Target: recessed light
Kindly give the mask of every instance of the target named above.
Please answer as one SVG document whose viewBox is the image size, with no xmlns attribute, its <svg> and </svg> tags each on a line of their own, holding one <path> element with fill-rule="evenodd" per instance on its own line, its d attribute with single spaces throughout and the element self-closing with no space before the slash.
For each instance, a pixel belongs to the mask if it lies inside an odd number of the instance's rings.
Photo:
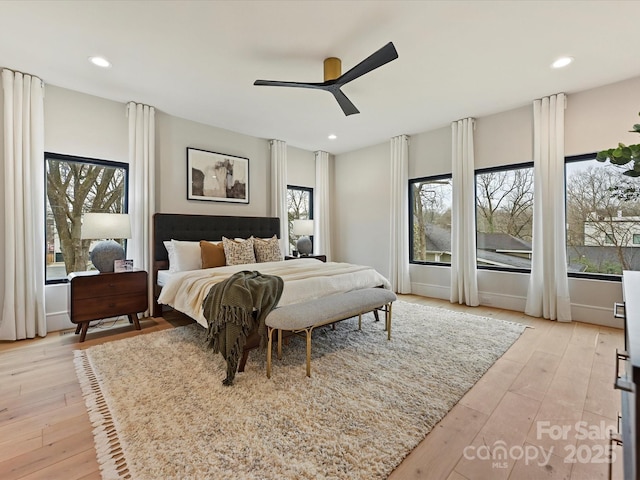
<svg viewBox="0 0 640 480">
<path fill-rule="evenodd" d="M 92 56 L 94 57 L 89 57 L 89 61 L 95 65 L 103 68 L 107 68 L 111 67 L 111 63 L 106 59 L 104 57 L 96 56 Z"/>
<path fill-rule="evenodd" d="M 552 63 L 552 68 L 562 68 L 569 65 L 570 64 L 574 61 L 574 57 L 561 57 Z"/>
<path fill-rule="evenodd" d="M 333 140 L 334 140 L 338 137 L 334 134 L 330 134 L 329 136 L 328 134 L 328 139 Z"/>
</svg>

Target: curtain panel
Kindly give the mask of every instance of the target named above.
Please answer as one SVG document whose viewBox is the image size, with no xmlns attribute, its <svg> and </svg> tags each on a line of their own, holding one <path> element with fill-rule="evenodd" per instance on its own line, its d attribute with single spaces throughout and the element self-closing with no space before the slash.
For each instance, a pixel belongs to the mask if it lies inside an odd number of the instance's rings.
<svg viewBox="0 0 640 480">
<path fill-rule="evenodd" d="M 409 271 L 409 236 L 408 205 L 408 173 L 409 137 L 405 135 L 400 135 L 390 139 L 390 163 L 391 197 L 390 228 L 390 251 L 389 278 L 392 288 L 396 292 L 403 294 L 411 293 L 411 285 Z"/>
<path fill-rule="evenodd" d="M 533 101 L 534 131 L 534 202 L 532 265 L 525 310 L 528 315 L 566 322 L 571 321 L 571 312 L 567 274 L 564 175 L 564 114 L 566 97 L 563 93 Z"/>
<path fill-rule="evenodd" d="M 470 118 L 452 122 L 452 199 L 451 262 L 451 284 L 450 301 L 454 303 L 465 304 L 469 306 L 479 306 L 477 279 L 476 252 L 475 176 L 474 169 L 474 150 L 473 133 L 475 120 Z"/>
<path fill-rule="evenodd" d="M 44 186 L 44 84 L 39 78 L 6 69 L 2 69 L 4 138 L 4 187 L 4 260 L 5 264 L 2 315 L 0 319 L 0 340 L 15 340 L 43 336 L 47 334 L 44 292 L 45 277 Z"/>
<path fill-rule="evenodd" d="M 130 216 L 132 238 L 127 241 L 127 257 L 133 259 L 135 267 L 151 272 L 153 264 L 152 254 L 153 248 L 153 215 L 155 211 L 155 111 L 154 107 L 131 102 L 127 103 L 129 151 L 129 193 L 128 212 Z M 149 313 L 153 307 L 153 278 L 149 274 Z"/>
<path fill-rule="evenodd" d="M 274 139 L 270 141 L 271 165 L 271 215 L 280 218 L 280 240 L 281 250 L 285 256 L 289 253 L 288 216 L 287 195 L 287 146 L 286 142 Z"/>
<path fill-rule="evenodd" d="M 323 254 L 327 256 L 327 261 L 331 261 L 331 230 L 330 171 L 329 156 L 328 152 L 318 151 L 315 154 L 316 182 L 316 187 L 314 193 L 314 217 L 315 221 L 314 242 L 314 254 Z"/>
</svg>

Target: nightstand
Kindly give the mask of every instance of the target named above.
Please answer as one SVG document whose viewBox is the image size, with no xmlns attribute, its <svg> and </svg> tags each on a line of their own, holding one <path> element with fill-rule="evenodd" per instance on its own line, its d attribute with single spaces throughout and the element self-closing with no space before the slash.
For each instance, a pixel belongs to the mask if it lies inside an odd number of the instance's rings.
<svg viewBox="0 0 640 480">
<path fill-rule="evenodd" d="M 323 262 L 326 262 L 327 258 L 326 259 L 326 255 L 312 255 L 300 256 L 296 257 L 287 255 L 283 258 L 286 260 L 292 260 L 302 258 L 312 258 L 317 259 Z"/>
<path fill-rule="evenodd" d="M 130 323 L 134 324 L 137 331 L 141 329 L 136 312 L 144 312 L 148 307 L 148 291 L 147 272 L 142 270 L 113 273 L 100 273 L 96 271 L 82 272 L 74 272 L 69 275 L 70 287 L 70 318 L 72 322 L 77 324 L 76 334 L 80 333 L 80 342 L 84 342 L 90 322 L 96 320 L 123 315 L 128 315 Z"/>
</svg>

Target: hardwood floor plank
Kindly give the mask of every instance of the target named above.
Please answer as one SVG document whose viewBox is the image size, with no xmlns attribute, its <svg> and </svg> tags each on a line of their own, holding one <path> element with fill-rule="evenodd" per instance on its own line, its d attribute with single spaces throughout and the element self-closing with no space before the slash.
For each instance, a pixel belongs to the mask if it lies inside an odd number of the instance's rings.
<svg viewBox="0 0 640 480">
<path fill-rule="evenodd" d="M 0 462 L 2 462 L 36 449 L 41 448 L 43 444 L 42 431 L 27 431 L 25 432 L 17 432 L 10 437 L 4 437 L 2 441 L 0 441 Z"/>
<path fill-rule="evenodd" d="M 561 361 L 561 356 L 543 351 L 536 350 L 529 356 L 529 360 L 526 365 L 510 387 L 510 391 L 522 395 L 539 400 L 543 399 Z"/>
<path fill-rule="evenodd" d="M 509 478 L 515 480 L 569 480 L 571 473 L 571 464 L 564 463 L 564 458 L 552 454 L 544 458 L 549 458 L 549 462 L 540 462 L 540 457 L 530 461 L 523 459 L 518 460 L 511 473 Z M 525 448 L 531 445 L 525 444 Z"/>
<path fill-rule="evenodd" d="M 93 439 L 93 435 L 91 431 L 83 431 L 79 433 L 65 437 L 59 441 L 46 444 L 39 448 L 17 456 L 0 463 L 0 470 L 3 480 L 19 479 L 39 471 L 53 467 L 59 462 L 84 452 L 88 451 L 95 457 Z M 42 475 L 47 475 L 47 472 L 42 472 Z M 48 478 L 56 478 L 58 477 L 52 476 Z"/>
<path fill-rule="evenodd" d="M 47 468 L 42 469 L 21 477 L 21 480 L 50 480 L 54 479 L 75 480 L 88 477 L 100 479 L 101 475 L 97 468 L 94 449 L 91 448 L 69 457 L 61 461 L 55 463 Z"/>
<path fill-rule="evenodd" d="M 488 415 L 492 413 L 521 371 L 524 365 L 504 358 L 502 358 L 497 361 L 465 396 L 461 399 L 459 403 L 467 406 Z"/>
</svg>

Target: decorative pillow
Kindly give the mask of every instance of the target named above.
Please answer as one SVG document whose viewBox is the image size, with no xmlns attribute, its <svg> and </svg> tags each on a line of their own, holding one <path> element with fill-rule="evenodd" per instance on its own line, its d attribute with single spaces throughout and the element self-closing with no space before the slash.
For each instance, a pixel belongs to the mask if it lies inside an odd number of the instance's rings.
<svg viewBox="0 0 640 480">
<path fill-rule="evenodd" d="M 200 242 L 196 241 L 186 241 L 172 240 L 175 259 L 175 270 L 171 271 L 184 271 L 197 270 L 202 268 L 202 264 L 200 246 Z M 172 266 L 170 262 L 170 271 Z"/>
<path fill-rule="evenodd" d="M 240 242 L 223 237 L 223 247 L 227 265 L 251 264 L 256 262 L 254 251 L 254 241 L 253 237 Z"/>
<path fill-rule="evenodd" d="M 226 262 L 223 243 L 221 242 L 216 242 L 200 241 L 202 268 L 209 268 L 225 266 Z"/>
<path fill-rule="evenodd" d="M 177 264 L 173 245 L 171 240 L 168 240 L 163 242 L 168 254 L 169 267 L 169 271 L 172 272 L 176 272 L 177 270 Z"/>
<path fill-rule="evenodd" d="M 279 261 L 283 260 L 283 258 L 280 247 L 279 240 L 275 234 L 272 238 L 268 239 L 254 238 L 254 248 L 256 260 L 259 263 L 266 262 Z"/>
</svg>

